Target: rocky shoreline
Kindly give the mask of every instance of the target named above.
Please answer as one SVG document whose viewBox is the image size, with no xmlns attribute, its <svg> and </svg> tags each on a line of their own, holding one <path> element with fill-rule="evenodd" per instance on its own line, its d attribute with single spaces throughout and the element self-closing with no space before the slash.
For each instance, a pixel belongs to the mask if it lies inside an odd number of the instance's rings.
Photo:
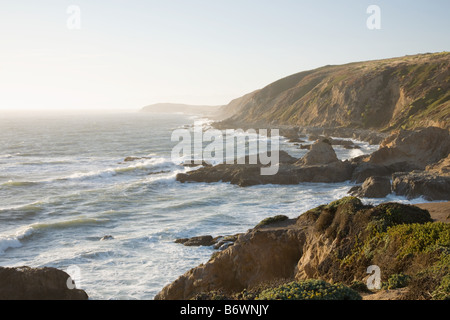
<svg viewBox="0 0 450 320">
<path fill-rule="evenodd" d="M 303 182 L 336 182 L 351 181 L 362 185 L 356 189 L 350 190 L 355 196 L 364 197 L 382 198 L 391 192 L 411 198 L 423 197 L 427 200 L 450 200 L 450 141 L 449 130 L 433 127 L 429 127 L 412 131 L 395 131 L 381 142 L 379 150 L 371 154 L 344 161 L 338 159 L 332 146 L 338 139 L 327 136 L 317 136 L 318 140 L 310 146 L 309 150 L 304 157 L 297 159 L 280 150 L 279 167 L 277 174 L 269 176 L 263 176 L 259 174 L 262 163 L 252 164 L 245 158 L 245 164 L 221 164 L 214 166 L 205 166 L 193 171 L 178 174 L 176 179 L 181 182 L 228 182 L 242 187 L 246 187 L 260 184 L 279 184 L 283 185 L 296 184 Z M 291 128 L 283 134 L 292 141 L 298 141 L 302 136 L 301 130 Z"/>
<path fill-rule="evenodd" d="M 430 211 L 414 206 L 395 203 L 385 203 L 377 206 L 363 205 L 358 198 L 348 197 L 305 212 L 295 219 L 280 217 L 266 220 L 247 232 L 239 235 L 233 243 L 225 249 L 214 253 L 208 262 L 190 270 L 163 289 L 154 299 L 160 300 L 215 299 L 253 300 L 268 296 L 268 292 L 277 296 L 280 285 L 304 284 L 317 279 L 331 283 L 339 283 L 355 291 L 364 299 L 442 299 L 450 297 L 450 286 L 448 286 L 450 233 L 450 215 L 443 218 L 436 207 Z M 369 277 L 367 268 L 373 265 L 379 266 L 381 272 L 382 290 L 368 290 L 366 284 Z M 450 209 L 448 202 L 439 205 L 446 212 Z"/>
<path fill-rule="evenodd" d="M 383 198 L 392 193 L 405 196 L 410 199 L 422 197 L 426 200 L 450 200 L 450 135 L 447 129 L 431 127 L 408 131 L 394 131 L 390 135 L 363 130 L 284 127 L 280 133 L 292 143 L 302 144 L 304 138 L 317 141 L 307 147 L 308 151 L 303 158 L 292 157 L 286 152 L 280 151 L 278 174 L 271 176 L 260 176 L 261 164 L 221 164 L 214 166 L 204 163 L 197 169 L 176 176 L 179 182 L 227 182 L 243 187 L 261 184 L 297 184 L 303 182 L 336 182 L 351 181 L 358 184 L 349 190 L 350 196 L 305 212 L 294 220 L 284 216 L 275 216 L 262 221 L 252 229 L 239 234 L 214 237 L 208 235 L 174 240 L 182 246 L 210 246 L 216 250 L 208 262 L 192 269 L 164 288 L 156 295 L 155 300 L 204 299 L 255 299 L 279 296 L 279 289 L 293 286 L 312 289 L 339 283 L 343 285 L 344 298 L 353 297 L 365 299 L 450 299 L 449 259 L 450 235 L 450 202 L 424 204 L 413 206 L 394 203 L 385 203 L 378 206 L 363 205 L 358 198 Z M 71 289 L 67 285 L 70 278 L 65 272 L 52 268 L 32 268 L 26 267 L 6 268 L 0 267 L 0 299 L 31 300 L 58 299 L 85 300 L 89 297 L 83 290 Z M 353 148 L 353 143 L 335 137 L 356 139 L 380 145 L 379 149 L 371 154 L 344 161 L 337 159 L 333 144 Z M 382 271 L 383 290 L 368 291 L 364 284 L 368 277 L 366 270 L 369 265 L 379 265 Z M 400 286 L 390 283 L 399 278 L 409 280 Z M 135 161 L 133 157 L 124 161 Z"/>
<path fill-rule="evenodd" d="M 333 283 L 340 282 L 356 290 L 365 299 L 450 299 L 449 259 L 450 233 L 450 202 L 412 206 L 395 203 L 385 203 L 375 207 L 363 205 L 357 197 L 383 198 L 392 192 L 412 199 L 422 197 L 427 200 L 450 200 L 450 136 L 448 130 L 436 127 L 421 128 L 413 131 L 402 130 L 394 131 L 390 135 L 366 132 L 352 134 L 350 128 L 338 131 L 315 128 L 284 127 L 282 133 L 291 143 L 300 143 L 307 133 L 310 139 L 317 139 L 304 157 L 297 159 L 284 152 L 280 152 L 279 171 L 275 176 L 263 177 L 257 174 L 261 165 L 228 165 L 206 166 L 194 171 L 177 175 L 177 180 L 181 182 L 228 182 L 244 187 L 260 184 L 296 184 L 302 182 L 333 182 L 350 180 L 358 184 L 348 192 L 353 196 L 311 210 L 294 219 L 279 216 L 269 219 L 243 234 L 235 235 L 234 241 L 215 253 L 208 262 L 192 269 L 164 288 L 154 299 L 254 299 L 265 297 L 269 289 L 271 296 L 279 297 L 278 291 L 292 285 L 293 281 L 304 287 L 303 281 L 319 279 Z M 331 142 L 336 136 L 380 143 L 380 148 L 373 153 L 345 161 L 338 161 Z M 384 290 L 368 291 L 364 283 L 368 277 L 366 270 L 369 265 L 381 265 Z M 409 236 L 414 239 L 408 243 Z M 220 128 L 223 123 L 215 126 Z"/>
</svg>

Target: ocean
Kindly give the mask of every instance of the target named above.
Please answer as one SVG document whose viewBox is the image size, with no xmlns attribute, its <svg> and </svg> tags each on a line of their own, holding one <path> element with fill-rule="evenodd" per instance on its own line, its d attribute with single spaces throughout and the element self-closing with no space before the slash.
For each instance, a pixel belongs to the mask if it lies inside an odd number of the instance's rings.
<svg viewBox="0 0 450 320">
<path fill-rule="evenodd" d="M 214 250 L 210 247 L 187 247 L 174 243 L 174 239 L 205 235 L 229 235 L 247 231 L 265 218 L 277 215 L 284 215 L 293 218 L 310 209 L 343 197 L 353 184 L 349 182 L 339 183 L 304 183 L 293 186 L 266 185 L 243 188 L 227 183 L 179 183 L 175 178 L 177 173 L 196 169 L 181 166 L 171 161 L 171 152 L 176 143 L 170 140 L 173 130 L 183 128 L 192 129 L 194 122 L 201 122 L 206 128 L 211 121 L 194 115 L 137 113 L 41 114 L 3 114 L 0 118 L 0 266 L 54 267 L 68 272 L 75 279 L 78 288 L 84 289 L 92 300 L 127 299 L 151 300 L 165 286 L 193 267 L 208 261 Z M 334 145 L 338 158 L 347 159 L 375 151 L 378 146 L 355 140 L 360 149 L 349 149 Z M 295 157 L 302 157 L 307 151 L 281 137 L 280 148 Z M 422 199 L 412 201 L 390 194 L 386 199 L 362 199 L 369 204 L 390 201 L 409 203 L 427 202 Z M 131 161 L 123 161 L 128 157 L 136 157 Z"/>
</svg>

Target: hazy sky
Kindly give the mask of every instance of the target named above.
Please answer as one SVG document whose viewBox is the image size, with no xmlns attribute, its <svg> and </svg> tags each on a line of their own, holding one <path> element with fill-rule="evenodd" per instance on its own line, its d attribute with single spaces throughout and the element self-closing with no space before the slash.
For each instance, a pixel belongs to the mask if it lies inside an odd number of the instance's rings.
<svg viewBox="0 0 450 320">
<path fill-rule="evenodd" d="M 265 0 L 41 0 L 0 0 L 0 110 L 42 109 L 75 110 L 93 109 L 136 110 L 146 105 L 159 102 L 220 105 L 290 74 L 326 65 L 400 56 L 419 53 L 450 51 L 450 0 L 411 1 L 401 0 L 343 0 L 339 1 Z M 369 5 L 378 5 L 381 10 L 381 30 L 370 30 L 365 23 L 370 15 L 366 11 Z M 78 6 L 80 15 L 67 9 L 72 5 Z"/>
</svg>

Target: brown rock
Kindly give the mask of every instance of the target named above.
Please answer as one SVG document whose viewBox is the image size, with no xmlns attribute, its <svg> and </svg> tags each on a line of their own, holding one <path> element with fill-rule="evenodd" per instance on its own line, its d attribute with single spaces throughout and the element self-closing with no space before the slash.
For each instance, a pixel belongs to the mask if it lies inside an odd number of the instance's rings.
<svg viewBox="0 0 450 320">
<path fill-rule="evenodd" d="M 443 200 L 450 200 L 450 175 L 443 176 L 424 171 L 422 172 L 418 171 L 414 171 L 410 173 L 393 173 L 393 191 L 398 195 L 406 196 L 409 199 L 417 198 L 422 196 L 426 201 Z"/>
<path fill-rule="evenodd" d="M 450 152 L 450 136 L 448 130 L 435 127 L 430 127 L 412 131 L 398 131 L 393 133 L 380 144 L 380 149 L 376 151 L 369 157 L 368 162 L 378 165 L 391 165 L 396 163 L 405 162 L 414 169 L 418 169 L 423 170 L 428 165 L 435 163 L 448 156 Z"/>
<path fill-rule="evenodd" d="M 88 300 L 88 295 L 83 290 L 77 289 L 69 289 L 67 284 L 70 278 L 68 274 L 63 271 L 53 268 L 38 268 L 38 269 L 27 267 L 8 268 L 0 267 L 0 300 Z"/>
<path fill-rule="evenodd" d="M 328 140 L 324 139 L 322 140 L 317 140 L 311 147 L 310 151 L 302 158 L 296 162 L 297 165 L 301 165 L 305 166 L 310 165 L 319 165 L 328 164 L 339 161 L 334 150 Z"/>
<path fill-rule="evenodd" d="M 387 195 L 391 193 L 391 186 L 390 179 L 386 177 L 374 177 L 370 177 L 365 180 L 362 186 L 358 186 L 351 189 L 348 193 L 356 197 L 375 198 L 383 198 L 387 196 Z"/>
<path fill-rule="evenodd" d="M 184 238 L 175 240 L 176 243 L 180 243 L 184 245 L 185 246 L 211 246 L 215 244 L 216 242 L 213 237 L 209 235 L 204 235 L 206 236 L 198 236 L 190 238 Z"/>
<path fill-rule="evenodd" d="M 387 203 L 374 207 L 364 206 L 357 198 L 343 198 L 336 202 L 310 210 L 296 219 L 289 219 L 275 224 L 253 229 L 238 237 L 234 245 L 216 254 L 206 263 L 192 269 L 164 288 L 156 295 L 155 300 L 187 300 L 203 292 L 218 290 L 226 294 L 240 292 L 244 289 L 251 289 L 261 284 L 281 279 L 292 279 L 301 280 L 314 278 L 332 282 L 351 282 L 355 279 L 362 279 L 367 276 L 367 263 L 374 263 L 370 260 L 363 260 L 360 265 L 346 267 L 340 259 L 353 253 L 352 248 L 365 239 L 357 238 L 366 234 L 368 223 L 386 216 L 388 212 L 395 212 L 395 224 L 432 222 L 429 212 L 413 206 L 394 203 Z M 400 248 L 393 246 L 387 256 L 382 251 L 379 256 L 372 259 L 385 259 L 384 271 L 388 276 L 389 266 L 397 264 L 395 254 Z M 415 267 L 406 264 L 404 268 Z"/>
</svg>

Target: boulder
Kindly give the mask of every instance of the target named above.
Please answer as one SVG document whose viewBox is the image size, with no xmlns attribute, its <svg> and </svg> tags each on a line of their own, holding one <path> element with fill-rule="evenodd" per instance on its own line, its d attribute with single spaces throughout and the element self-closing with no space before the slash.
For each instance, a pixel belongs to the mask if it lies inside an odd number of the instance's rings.
<svg viewBox="0 0 450 320">
<path fill-rule="evenodd" d="M 436 163 L 430 165 L 426 167 L 426 171 L 430 173 L 432 173 L 445 176 L 450 174 L 450 153 L 447 157 L 442 159 Z"/>
<path fill-rule="evenodd" d="M 450 200 L 450 176 L 446 175 L 440 175 L 430 172 L 422 171 L 415 171 L 408 173 L 393 173 L 393 183 L 392 187 L 394 192 L 398 195 L 406 196 L 409 199 L 417 198 L 422 196 L 426 200 L 430 201 L 441 200 Z"/>
<path fill-rule="evenodd" d="M 24 266 L 25 267 L 18 267 L 8 268 L 0 267 L 0 300 L 87 300 L 88 296 L 85 291 L 76 288 L 70 289 L 67 283 L 74 284 L 66 272 L 53 268 L 32 268 Z"/>
<path fill-rule="evenodd" d="M 373 198 L 383 198 L 387 196 L 387 195 L 391 193 L 391 185 L 389 177 L 380 177 L 376 176 L 367 178 L 361 186 L 357 186 L 352 188 L 348 193 L 356 197 Z"/>
<path fill-rule="evenodd" d="M 372 164 L 388 166 L 398 163 L 408 163 L 408 166 L 413 169 L 424 170 L 426 166 L 435 163 L 448 156 L 450 152 L 450 136 L 448 130 L 436 127 L 428 127 L 414 131 L 396 131 L 384 140 L 380 145 L 380 149 L 371 154 L 367 161 Z"/>
<path fill-rule="evenodd" d="M 184 238 L 175 240 L 175 243 L 179 243 L 184 245 L 185 246 L 211 246 L 215 244 L 216 243 L 215 239 L 211 236 L 210 235 L 206 235 L 204 236 L 198 236 L 190 238 Z"/>
<path fill-rule="evenodd" d="M 312 165 L 319 165 L 328 164 L 340 161 L 337 157 L 335 152 L 330 143 L 326 138 L 321 140 L 317 140 L 311 147 L 308 153 L 302 158 L 296 162 L 297 165 L 301 165 L 305 166 Z"/>
</svg>

